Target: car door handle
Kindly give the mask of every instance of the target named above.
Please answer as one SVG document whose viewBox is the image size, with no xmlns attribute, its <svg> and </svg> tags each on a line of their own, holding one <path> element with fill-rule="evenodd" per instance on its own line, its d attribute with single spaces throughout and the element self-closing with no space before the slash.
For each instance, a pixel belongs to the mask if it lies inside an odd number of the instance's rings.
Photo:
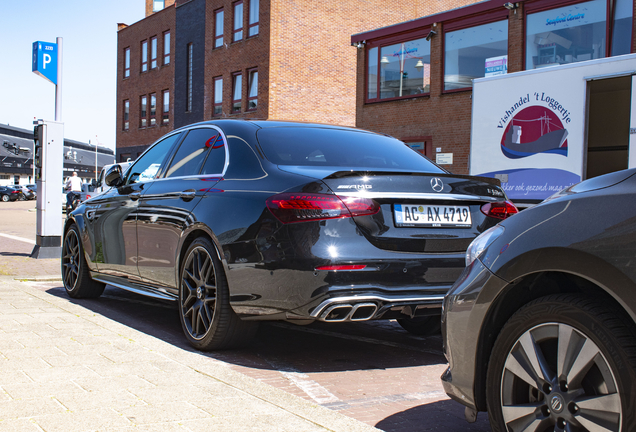
<svg viewBox="0 0 636 432">
<path fill-rule="evenodd" d="M 140 198 L 141 194 L 140 192 L 133 192 L 129 194 L 128 195 L 128 196 L 131 200 L 136 201 Z"/>
<path fill-rule="evenodd" d="M 197 192 L 193 189 L 189 189 L 189 190 L 182 191 L 180 194 L 180 196 L 184 201 L 188 201 L 193 199 L 195 197 L 196 193 Z"/>
</svg>

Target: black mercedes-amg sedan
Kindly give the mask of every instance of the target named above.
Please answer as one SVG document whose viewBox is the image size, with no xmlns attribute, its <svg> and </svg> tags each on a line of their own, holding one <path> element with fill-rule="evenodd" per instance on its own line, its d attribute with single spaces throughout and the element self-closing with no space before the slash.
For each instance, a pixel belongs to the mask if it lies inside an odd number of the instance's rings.
<svg viewBox="0 0 636 432">
<path fill-rule="evenodd" d="M 62 276 L 67 293 L 73 298 L 94 298 L 100 296 L 106 284 L 154 297 L 178 301 L 183 331 L 192 346 L 204 350 L 238 347 L 249 341 L 259 320 L 284 320 L 296 323 L 364 321 L 374 319 L 397 319 L 404 328 L 419 335 L 438 330 L 442 299 L 463 269 L 465 250 L 476 236 L 517 211 L 496 180 L 450 174 L 395 138 L 357 129 L 325 125 L 269 121 L 220 120 L 194 124 L 171 132 L 152 145 L 123 173 L 117 164 L 104 175 L 108 190 L 83 203 L 69 215 L 64 228 L 62 255 Z"/>
<path fill-rule="evenodd" d="M 636 429 L 636 168 L 592 178 L 564 190 L 540 204 L 502 222 L 477 238 L 467 250 L 467 268 L 445 298 L 442 328 L 449 367 L 442 377 L 445 390 L 453 399 L 465 405 L 467 420 L 474 421 L 478 411 L 487 411 L 493 432 L 537 431 L 592 432 L 601 431 L 628 432 Z"/>
</svg>

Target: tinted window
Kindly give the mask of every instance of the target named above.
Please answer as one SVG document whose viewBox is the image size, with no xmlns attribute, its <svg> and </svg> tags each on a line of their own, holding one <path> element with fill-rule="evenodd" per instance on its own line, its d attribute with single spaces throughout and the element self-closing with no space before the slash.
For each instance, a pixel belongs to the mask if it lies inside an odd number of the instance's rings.
<svg viewBox="0 0 636 432">
<path fill-rule="evenodd" d="M 157 143 L 141 156 L 130 169 L 127 179 L 127 184 L 149 181 L 156 178 L 159 170 L 170 150 L 181 134 L 177 133 L 168 137 Z"/>
<path fill-rule="evenodd" d="M 219 134 L 215 129 L 207 128 L 190 130 L 188 134 L 179 148 L 166 174 L 166 177 L 173 177 L 194 175 L 198 174 L 204 162 L 208 152 L 211 148 L 218 144 L 216 142 Z"/>
<path fill-rule="evenodd" d="M 443 171 L 423 156 L 411 149 L 402 142 L 396 139 L 377 134 L 359 131 L 300 127 L 288 127 L 286 128 L 266 128 L 259 131 L 257 137 L 267 159 L 278 165 L 311 166 L 324 166 L 400 170 L 412 170 L 443 173 Z"/>
</svg>

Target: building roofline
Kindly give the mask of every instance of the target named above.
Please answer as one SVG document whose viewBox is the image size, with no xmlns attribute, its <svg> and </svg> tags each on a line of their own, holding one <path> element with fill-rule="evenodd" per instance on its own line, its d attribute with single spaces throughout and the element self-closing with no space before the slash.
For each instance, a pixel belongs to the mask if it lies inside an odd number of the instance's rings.
<svg viewBox="0 0 636 432">
<path fill-rule="evenodd" d="M 485 0 L 479 2 L 442 12 L 373 30 L 355 34 L 351 36 L 351 44 L 380 38 L 404 32 L 415 30 L 424 27 L 431 26 L 435 23 L 439 23 L 465 17 L 470 15 L 477 14 L 501 8 L 505 8 L 501 0 Z M 525 0 L 517 0 L 517 3 Z"/>
<path fill-rule="evenodd" d="M 167 6 L 163 9 L 152 14 L 144 17 L 138 21 L 134 23 L 129 25 L 124 23 L 118 23 L 118 28 L 117 33 L 119 33 L 136 25 L 147 19 L 151 18 L 164 12 L 165 11 L 170 10 L 170 8 L 172 8 L 176 7 L 176 3 L 173 4 L 169 6 Z M 119 28 L 119 27 L 123 25 L 125 27 Z"/>
<path fill-rule="evenodd" d="M 96 147 L 99 154 L 100 153 L 113 155 L 114 151 L 108 147 L 106 147 L 99 145 L 93 145 L 85 143 L 75 140 L 64 138 L 64 146 L 72 146 L 81 149 L 94 151 Z M 21 134 L 26 134 L 29 138 L 21 136 L 16 136 L 17 138 L 28 139 L 32 141 L 33 133 L 33 129 L 29 130 L 20 128 L 14 126 L 2 124 L 0 122 L 0 134 L 4 135 L 8 135 L 3 132 L 3 130 L 17 132 Z"/>
</svg>

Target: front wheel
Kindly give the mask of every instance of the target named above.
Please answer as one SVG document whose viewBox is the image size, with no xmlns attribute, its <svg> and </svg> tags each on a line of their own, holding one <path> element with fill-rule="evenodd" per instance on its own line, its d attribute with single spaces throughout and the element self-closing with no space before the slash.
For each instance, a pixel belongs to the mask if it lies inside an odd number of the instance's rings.
<svg viewBox="0 0 636 432">
<path fill-rule="evenodd" d="M 79 228 L 74 223 L 64 236 L 64 241 L 62 249 L 61 266 L 62 278 L 67 294 L 73 298 L 97 298 L 104 292 L 105 285 L 92 279 L 84 256 L 83 247 L 80 238 Z"/>
<path fill-rule="evenodd" d="M 502 329 L 491 354 L 486 383 L 488 411 L 492 429 L 496 432 L 519 431 L 635 431 L 636 427 L 636 336 L 633 329 L 620 318 L 620 314 L 598 300 L 574 295 L 552 295 L 533 301 L 514 314 Z"/>
<path fill-rule="evenodd" d="M 228 284 L 220 261 L 216 253 L 216 249 L 209 239 L 202 237 L 195 240 L 187 250 L 183 263 L 180 280 L 179 297 L 179 305 L 181 321 L 186 338 L 191 345 L 200 350 L 208 350 L 236 348 L 246 345 L 253 337 L 257 329 L 257 323 L 243 321 L 235 314 L 230 305 Z"/>
</svg>

